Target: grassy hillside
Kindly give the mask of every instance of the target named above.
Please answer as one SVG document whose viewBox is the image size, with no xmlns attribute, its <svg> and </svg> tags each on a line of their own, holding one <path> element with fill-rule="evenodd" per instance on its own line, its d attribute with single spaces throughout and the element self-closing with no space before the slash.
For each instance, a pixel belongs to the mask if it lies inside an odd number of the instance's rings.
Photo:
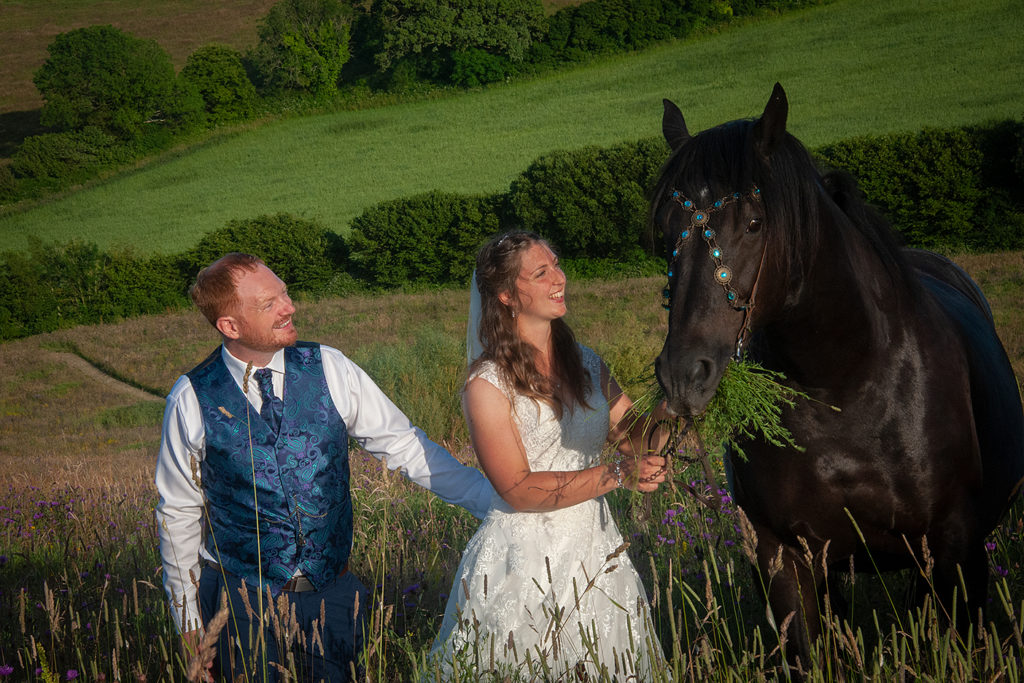
<svg viewBox="0 0 1024 683">
<path fill-rule="evenodd" d="M 1024 6 L 1012 0 L 941 0 L 894 4 L 886 0 L 839 0 L 832 4 L 740 26 L 695 40 L 672 44 L 529 81 L 441 99 L 379 109 L 286 120 L 214 139 L 207 144 L 23 212 L 0 217 L 0 238 L 7 247 L 23 248 L 29 235 L 50 239 L 83 238 L 104 246 L 129 245 L 143 251 L 175 252 L 194 243 L 200 235 L 231 220 L 280 210 L 316 219 L 340 232 L 367 206 L 391 198 L 436 189 L 464 192 L 500 192 L 534 157 L 551 150 L 658 135 L 663 96 L 678 102 L 695 131 L 728 119 L 758 115 L 775 81 L 781 81 L 791 97 L 790 129 L 810 147 L 858 134 L 962 124 L 1024 114 L 1024 41 Z"/>
</svg>

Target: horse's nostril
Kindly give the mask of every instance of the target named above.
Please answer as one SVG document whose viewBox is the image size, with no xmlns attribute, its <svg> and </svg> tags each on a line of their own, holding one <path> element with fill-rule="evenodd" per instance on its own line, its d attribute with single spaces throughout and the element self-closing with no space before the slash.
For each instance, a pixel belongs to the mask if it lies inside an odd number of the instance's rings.
<svg viewBox="0 0 1024 683">
<path fill-rule="evenodd" d="M 708 382 L 714 371 L 714 363 L 709 359 L 703 358 L 697 360 L 691 367 L 687 377 L 687 383 L 691 388 L 702 389 L 707 386 Z"/>
</svg>

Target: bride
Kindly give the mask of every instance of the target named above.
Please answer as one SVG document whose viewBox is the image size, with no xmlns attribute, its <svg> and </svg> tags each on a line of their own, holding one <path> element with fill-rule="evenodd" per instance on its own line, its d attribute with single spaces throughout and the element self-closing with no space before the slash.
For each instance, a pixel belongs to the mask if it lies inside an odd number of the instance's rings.
<svg viewBox="0 0 1024 683">
<path fill-rule="evenodd" d="M 655 453 L 668 437 L 637 414 L 601 359 L 590 349 L 578 344 L 564 320 L 566 279 L 551 248 L 538 235 L 514 231 L 492 240 L 478 252 L 468 338 L 470 371 L 463 395 L 463 407 L 477 458 L 496 491 L 488 514 L 466 548 L 452 586 L 440 632 L 429 655 L 446 677 L 470 680 L 493 674 L 497 680 L 648 680 L 654 663 L 664 661 L 660 645 L 653 632 L 644 589 L 602 495 L 619 487 L 652 493 L 665 478 L 664 459 Z M 616 446 L 618 458 L 600 462 L 606 442 Z"/>
</svg>

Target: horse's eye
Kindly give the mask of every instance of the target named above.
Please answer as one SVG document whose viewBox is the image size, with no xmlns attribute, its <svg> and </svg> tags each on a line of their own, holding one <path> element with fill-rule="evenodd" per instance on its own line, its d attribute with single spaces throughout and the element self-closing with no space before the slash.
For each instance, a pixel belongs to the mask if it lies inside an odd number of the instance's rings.
<svg viewBox="0 0 1024 683">
<path fill-rule="evenodd" d="M 750 220 L 746 232 L 751 233 L 756 233 L 761 229 L 762 225 L 762 220 L 759 218 L 754 218 Z"/>
</svg>

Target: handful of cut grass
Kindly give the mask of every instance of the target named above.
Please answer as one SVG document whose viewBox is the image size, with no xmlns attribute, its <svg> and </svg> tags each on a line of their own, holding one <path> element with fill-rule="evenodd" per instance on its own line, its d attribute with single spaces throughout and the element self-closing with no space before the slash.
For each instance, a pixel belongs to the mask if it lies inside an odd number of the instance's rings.
<svg viewBox="0 0 1024 683">
<path fill-rule="evenodd" d="M 759 436 L 769 443 L 781 447 L 788 446 L 800 451 L 805 450 L 795 442 L 791 433 L 781 423 L 782 407 L 794 407 L 798 398 L 809 398 L 807 394 L 780 383 L 784 376 L 780 373 L 767 369 L 752 361 L 742 360 L 729 363 L 714 395 L 704 412 L 693 419 L 693 425 L 702 442 L 712 448 L 727 445 L 741 457 L 746 457 L 738 441 Z"/>
<path fill-rule="evenodd" d="M 728 446 L 740 457 L 746 457 L 738 442 L 746 439 L 759 437 L 776 446 L 787 446 L 803 451 L 802 447 L 795 443 L 791 433 L 780 423 L 783 407 L 794 407 L 798 399 L 810 397 L 806 394 L 782 384 L 783 375 L 746 359 L 729 363 L 713 397 L 703 413 L 694 417 L 691 424 L 702 444 L 713 450 L 721 446 Z M 652 379 L 649 390 L 637 403 L 637 408 L 646 413 L 664 398 L 664 393 L 657 381 Z"/>
</svg>

